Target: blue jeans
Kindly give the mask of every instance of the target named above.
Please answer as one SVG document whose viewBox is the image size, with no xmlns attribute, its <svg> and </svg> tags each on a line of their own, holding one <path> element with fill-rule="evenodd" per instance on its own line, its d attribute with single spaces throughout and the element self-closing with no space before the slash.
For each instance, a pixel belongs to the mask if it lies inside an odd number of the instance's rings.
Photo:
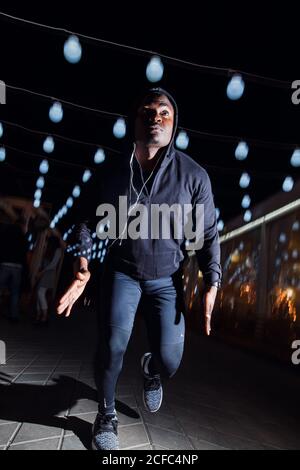
<svg viewBox="0 0 300 470">
<path fill-rule="evenodd" d="M 22 266 L 16 265 L 11 264 L 11 265 L 0 264 L 0 289 L 7 288 L 10 292 L 10 310 L 9 314 L 10 318 L 18 318 L 19 316 L 18 306 L 22 276 Z"/>
<path fill-rule="evenodd" d="M 99 412 L 112 413 L 115 407 L 115 390 L 118 378 L 122 368 L 123 360 L 133 328 L 136 312 L 142 296 L 145 301 L 142 310 L 146 323 L 150 351 L 152 356 L 149 366 L 150 375 L 159 374 L 166 377 L 170 377 L 174 375 L 180 364 L 183 355 L 185 327 L 183 314 L 178 308 L 178 289 L 172 276 L 153 280 L 142 281 L 120 272 L 111 270 L 108 268 L 104 274 L 101 289 L 102 293 L 100 308 L 100 331 L 98 364 L 96 370 L 96 380 L 99 396 Z"/>
</svg>

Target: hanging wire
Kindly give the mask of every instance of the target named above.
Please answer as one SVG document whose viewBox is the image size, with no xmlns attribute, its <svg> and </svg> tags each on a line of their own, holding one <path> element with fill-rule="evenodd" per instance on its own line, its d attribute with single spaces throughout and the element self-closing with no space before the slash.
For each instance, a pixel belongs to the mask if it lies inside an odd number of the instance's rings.
<svg viewBox="0 0 300 470">
<path fill-rule="evenodd" d="M 59 166 L 67 166 L 76 168 L 81 169 L 88 169 L 92 171 L 95 171 L 95 167 L 91 167 L 91 166 L 74 163 L 55 159 L 51 157 L 46 156 L 23 150 L 4 144 L 4 147 L 11 150 L 15 152 L 18 152 L 31 157 L 34 159 L 37 159 L 46 160 Z"/>
<path fill-rule="evenodd" d="M 54 159 L 45 155 L 41 155 L 4 144 L 3 146 L 7 149 L 23 154 L 34 160 L 39 159 L 48 161 L 59 166 L 67 166 L 84 170 L 88 169 L 93 172 L 97 171 L 97 168 L 86 165 Z M 232 175 L 239 175 L 242 169 L 225 166 L 221 166 L 209 164 L 205 162 L 201 162 L 201 166 L 210 170 L 210 174 L 217 173 Z M 273 171 L 257 172 L 254 170 L 249 170 L 249 171 L 253 177 L 269 180 L 275 178 L 282 179 L 282 171 Z"/>
<path fill-rule="evenodd" d="M 72 143 L 83 145 L 91 146 L 97 148 L 102 148 L 110 152 L 120 154 L 121 152 L 115 149 L 110 148 L 112 147 L 105 146 L 101 144 L 84 141 L 79 140 L 47 132 L 36 130 L 37 129 L 28 128 L 22 125 L 9 121 L 8 121 L 1 119 L 1 123 L 3 123 L 6 125 L 24 130 L 24 131 L 35 134 L 44 136 L 48 136 L 51 134 L 51 137 L 55 137 L 55 139 Z"/>
<path fill-rule="evenodd" d="M 246 141 L 247 143 L 257 147 L 287 150 L 292 150 L 300 146 L 298 143 L 288 143 L 268 141 L 242 136 L 227 135 L 197 130 L 180 126 L 177 130 L 183 130 L 194 136 L 209 140 L 214 140 L 226 143 L 237 143 L 241 141 Z M 1 122 L 9 126 L 19 128 L 27 132 L 39 135 L 48 136 L 50 135 L 58 140 L 64 141 L 72 143 L 100 148 L 116 154 L 121 154 L 121 152 L 113 148 L 96 143 L 74 139 L 60 135 L 34 129 L 9 121 L 3 120 L 1 118 Z M 127 115 L 121 116 L 127 118 Z M 116 114 L 118 116 L 122 115 Z"/>
<path fill-rule="evenodd" d="M 180 129 L 184 130 L 192 135 L 199 136 L 205 139 L 211 140 L 212 139 L 226 143 L 227 142 L 233 142 L 237 143 L 241 141 L 245 141 L 249 144 L 265 148 L 270 148 L 278 150 L 278 148 L 285 150 L 289 150 L 294 149 L 300 145 L 293 143 L 286 143 L 270 141 L 260 140 L 258 139 L 238 136 L 228 135 L 206 132 L 188 128 L 182 127 L 180 125 Z"/>
<path fill-rule="evenodd" d="M 146 55 L 148 56 L 153 55 L 157 55 L 162 58 L 167 62 L 195 68 L 203 72 L 227 76 L 236 73 L 241 74 L 250 81 L 261 83 L 267 83 L 273 86 L 291 89 L 290 88 L 291 84 L 290 82 L 243 71 L 226 67 L 210 66 L 197 63 L 162 54 L 158 52 L 132 46 L 87 35 L 68 30 L 64 28 L 56 27 L 51 26 L 29 20 L 4 13 L 0 11 L 0 16 L 4 17 L 11 20 L 53 31 L 70 35 L 75 35 L 80 38 L 100 43 L 103 45 L 111 46 L 124 49 L 133 53 Z"/>
<path fill-rule="evenodd" d="M 68 101 L 64 99 L 58 98 L 45 94 L 33 91 L 25 88 L 19 87 L 14 86 L 7 83 L 5 83 L 6 88 L 9 89 L 16 91 L 20 91 L 24 93 L 31 94 L 31 95 L 41 97 L 48 100 L 54 101 L 58 101 L 68 106 L 74 107 L 80 109 L 93 112 L 109 117 L 122 117 L 126 118 L 127 117 L 119 113 L 116 113 L 103 110 L 89 107 L 88 106 L 80 105 L 76 103 Z"/>
</svg>

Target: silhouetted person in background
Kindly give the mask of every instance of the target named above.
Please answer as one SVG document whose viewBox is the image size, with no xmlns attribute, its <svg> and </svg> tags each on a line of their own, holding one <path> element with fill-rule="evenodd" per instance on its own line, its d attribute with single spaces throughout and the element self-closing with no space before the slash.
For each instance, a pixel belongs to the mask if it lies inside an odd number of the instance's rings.
<svg viewBox="0 0 300 470">
<path fill-rule="evenodd" d="M 49 315 L 49 308 L 47 295 L 49 295 L 49 290 L 53 290 L 55 288 L 57 275 L 57 269 L 63 254 L 63 245 L 59 238 L 52 235 L 48 238 L 47 245 L 42 264 L 42 269 L 37 276 L 38 278 L 36 288 L 36 294 L 37 304 L 36 309 L 37 313 L 35 321 L 36 324 L 47 324 Z"/>
<path fill-rule="evenodd" d="M 26 274 L 27 268 L 27 254 L 28 246 L 25 231 L 26 220 L 23 213 L 15 222 L 10 218 L 9 213 L 2 208 L 2 212 L 6 212 L 7 217 L 4 217 L 3 221 L 0 225 L 0 289 L 4 288 L 9 290 L 10 296 L 8 319 L 13 322 L 17 322 L 20 316 L 19 311 L 19 301 L 21 289 L 22 276 Z"/>
</svg>

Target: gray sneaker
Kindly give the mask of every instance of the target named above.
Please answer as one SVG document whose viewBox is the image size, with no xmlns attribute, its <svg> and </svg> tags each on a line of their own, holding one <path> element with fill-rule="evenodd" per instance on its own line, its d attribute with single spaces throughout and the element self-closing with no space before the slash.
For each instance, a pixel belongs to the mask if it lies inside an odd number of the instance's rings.
<svg viewBox="0 0 300 470">
<path fill-rule="evenodd" d="M 117 427 L 118 427 L 118 421 L 116 413 L 106 414 L 98 413 L 94 422 L 92 432 L 93 436 L 92 441 L 92 450 L 119 450 L 119 443 Z"/>
<path fill-rule="evenodd" d="M 147 410 L 152 413 L 157 412 L 161 406 L 162 402 L 163 395 L 163 391 L 161 383 L 159 374 L 152 376 L 149 374 L 148 365 L 151 358 L 151 353 L 146 353 L 141 357 L 141 362 L 142 372 L 144 377 L 143 398 L 144 405 Z"/>
</svg>

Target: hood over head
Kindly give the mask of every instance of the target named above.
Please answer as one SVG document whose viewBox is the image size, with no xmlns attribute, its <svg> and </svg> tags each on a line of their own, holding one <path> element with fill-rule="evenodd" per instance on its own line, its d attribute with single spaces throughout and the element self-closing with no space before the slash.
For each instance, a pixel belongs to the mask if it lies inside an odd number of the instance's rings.
<svg viewBox="0 0 300 470">
<path fill-rule="evenodd" d="M 135 100 L 132 107 L 128 117 L 127 126 L 127 138 L 129 139 L 131 147 L 135 139 L 134 130 L 135 121 L 137 114 L 138 109 L 141 104 L 148 96 L 155 95 L 164 95 L 168 98 L 172 105 L 174 109 L 174 119 L 172 135 L 170 142 L 166 150 L 166 155 L 169 155 L 174 145 L 174 138 L 177 130 L 178 124 L 178 107 L 176 101 L 170 93 L 164 89 L 160 87 L 152 87 L 143 91 Z"/>
</svg>

